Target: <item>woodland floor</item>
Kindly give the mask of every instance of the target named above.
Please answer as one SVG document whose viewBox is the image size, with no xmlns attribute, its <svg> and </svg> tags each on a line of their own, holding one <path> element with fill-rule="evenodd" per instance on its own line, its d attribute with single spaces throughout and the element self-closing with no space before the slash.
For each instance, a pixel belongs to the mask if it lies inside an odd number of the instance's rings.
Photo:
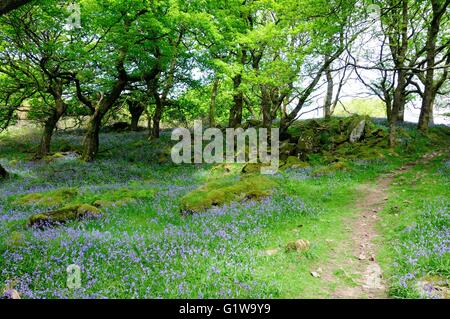
<svg viewBox="0 0 450 319">
<path fill-rule="evenodd" d="M 384 156 L 371 160 L 347 159 L 342 170 L 331 171 L 329 165 L 318 156 L 312 157 L 311 167 L 281 171 L 270 179 L 277 185 L 272 195 L 261 201 L 236 202 L 191 216 L 180 214 L 183 196 L 212 181 L 239 180 L 243 165 L 231 166 L 225 170 L 223 166 L 203 165 L 173 165 L 167 157 L 170 135 L 164 133 L 159 141 L 148 141 L 146 133 L 105 133 L 101 135 L 101 154 L 95 163 L 85 163 L 72 156 L 55 156 L 43 161 L 32 161 L 33 149 L 40 139 L 36 132 L 13 132 L 0 136 L 0 162 L 11 174 L 11 178 L 0 183 L 0 284 L 15 289 L 23 299 L 46 298 L 368 298 L 449 298 L 450 262 L 450 130 L 445 127 L 436 128 L 427 136 L 418 135 L 414 128 L 404 127 L 403 142 L 395 149 L 380 149 Z M 101 219 L 70 222 L 60 227 L 39 230 L 26 226 L 30 216 L 72 204 L 91 203 L 97 201 L 117 203 L 105 209 Z M 83 132 L 69 131 L 56 134 L 53 149 L 56 153 L 80 149 Z M 67 289 L 67 266 L 80 264 L 82 271 L 82 288 L 75 290 Z M 287 252 L 287 244 L 305 239 L 311 244 L 307 251 Z"/>
</svg>

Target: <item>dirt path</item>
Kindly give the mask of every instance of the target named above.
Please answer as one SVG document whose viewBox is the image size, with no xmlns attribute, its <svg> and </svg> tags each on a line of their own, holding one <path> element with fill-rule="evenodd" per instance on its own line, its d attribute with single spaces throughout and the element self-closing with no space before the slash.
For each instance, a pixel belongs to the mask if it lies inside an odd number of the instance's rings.
<svg viewBox="0 0 450 319">
<path fill-rule="evenodd" d="M 419 163 L 424 163 L 440 155 L 442 153 L 435 153 L 424 156 L 421 160 L 416 162 L 407 164 L 398 170 L 377 179 L 375 185 L 365 185 L 361 186 L 360 190 L 362 197 L 357 201 L 356 206 L 357 211 L 356 218 L 345 219 L 346 231 L 351 232 L 351 241 L 340 242 L 334 250 L 330 260 L 323 268 L 322 278 L 329 282 L 337 283 L 334 291 L 331 296 L 338 299 L 361 299 L 365 298 L 374 299 L 382 299 L 388 297 L 386 284 L 383 278 L 382 270 L 376 259 L 377 252 L 377 248 L 374 243 L 378 235 L 376 229 L 379 217 L 379 212 L 383 211 L 389 198 L 388 190 L 395 177 L 408 171 Z"/>
</svg>

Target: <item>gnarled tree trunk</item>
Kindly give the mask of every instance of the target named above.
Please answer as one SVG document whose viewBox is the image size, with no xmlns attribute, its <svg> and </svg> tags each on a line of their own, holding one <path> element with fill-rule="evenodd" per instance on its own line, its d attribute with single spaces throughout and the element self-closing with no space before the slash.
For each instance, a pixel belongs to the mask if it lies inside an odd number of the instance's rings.
<svg viewBox="0 0 450 319">
<path fill-rule="evenodd" d="M 405 106 L 406 100 L 406 93 L 405 91 L 408 84 L 407 72 L 405 69 L 405 64 L 408 47 L 408 24 L 409 20 L 408 13 L 409 8 L 407 0 L 402 0 L 401 16 L 402 18 L 401 24 L 400 41 L 399 40 L 400 45 L 397 47 L 392 46 L 391 48 L 395 62 L 395 64 L 397 71 L 397 87 L 395 88 L 393 102 L 389 124 L 389 136 L 388 141 L 390 147 L 394 147 L 396 143 L 396 130 L 399 117 L 400 111 Z M 396 42 L 392 39 L 390 39 L 392 44 Z"/>
<path fill-rule="evenodd" d="M 234 94 L 233 96 L 234 104 L 230 111 L 229 122 L 229 128 L 235 128 L 241 125 L 242 121 L 244 101 L 244 94 L 241 89 L 242 79 L 242 72 L 233 77 Z M 243 67 L 246 64 L 247 58 L 247 50 L 241 50 L 241 58 L 240 62 Z"/>
<path fill-rule="evenodd" d="M 46 120 L 44 127 L 43 133 L 41 139 L 40 145 L 36 155 L 36 158 L 41 158 L 49 154 L 50 150 L 51 142 L 54 130 L 55 130 L 59 117 L 56 111 L 54 111 L 52 115 Z"/>
<path fill-rule="evenodd" d="M 441 20 L 450 4 L 450 0 L 442 1 L 432 0 L 433 17 L 428 29 L 427 40 L 425 49 L 426 53 L 426 65 L 427 69 L 423 83 L 425 87 L 422 103 L 421 112 L 418 125 L 418 129 L 422 131 L 428 130 L 430 124 L 433 120 L 433 108 L 437 93 L 443 84 L 447 81 L 448 73 L 448 67 L 444 69 L 444 71 L 440 79 L 436 81 L 435 78 L 435 74 L 437 47 L 437 41 L 441 26 Z M 448 55 L 446 61 L 447 66 L 450 62 L 450 55 Z"/>
<path fill-rule="evenodd" d="M 131 127 L 130 127 L 132 131 L 138 131 L 139 127 L 139 122 L 142 115 L 145 110 L 145 105 L 142 103 L 138 101 L 128 101 L 129 111 L 131 115 Z"/>
<path fill-rule="evenodd" d="M 91 117 L 88 123 L 84 140 L 83 145 L 84 148 L 82 157 L 85 162 L 93 161 L 97 155 L 99 150 L 99 135 L 101 126 L 101 122 L 104 115 L 97 110 Z"/>
<path fill-rule="evenodd" d="M 97 155 L 99 150 L 99 136 L 102 119 L 112 107 L 120 97 L 128 82 L 128 77 L 124 65 L 126 54 L 126 50 L 122 49 L 116 66 L 118 73 L 118 77 L 113 87 L 110 92 L 106 97 L 102 95 L 102 99 L 98 102 L 96 107 L 93 107 L 92 103 L 88 101 L 78 92 L 79 99 L 84 103 L 89 105 L 93 112 L 88 124 L 85 137 L 84 139 L 82 159 L 85 161 L 93 161 Z M 77 85 L 77 91 L 79 91 L 79 85 Z"/>
<path fill-rule="evenodd" d="M 47 155 L 50 151 L 52 137 L 55 130 L 58 122 L 65 113 L 67 109 L 67 105 L 63 99 L 63 87 L 61 82 L 59 81 L 50 90 L 55 100 L 55 105 L 50 116 L 46 119 L 43 133 L 38 151 L 35 158 L 41 158 Z"/>
<path fill-rule="evenodd" d="M 229 122 L 229 127 L 231 128 L 235 128 L 239 126 L 242 122 L 242 117 L 244 101 L 244 96 L 243 92 L 239 91 L 242 81 L 242 75 L 239 74 L 233 78 L 234 90 L 235 94 L 234 92 L 233 98 L 234 102 L 233 106 L 230 111 Z"/>
<path fill-rule="evenodd" d="M 155 111 L 152 119 L 153 123 L 152 130 L 151 129 L 152 135 L 150 135 L 154 138 L 159 138 L 161 129 L 160 124 L 163 112 L 163 103 L 159 97 L 158 96 L 156 103 Z"/>
</svg>

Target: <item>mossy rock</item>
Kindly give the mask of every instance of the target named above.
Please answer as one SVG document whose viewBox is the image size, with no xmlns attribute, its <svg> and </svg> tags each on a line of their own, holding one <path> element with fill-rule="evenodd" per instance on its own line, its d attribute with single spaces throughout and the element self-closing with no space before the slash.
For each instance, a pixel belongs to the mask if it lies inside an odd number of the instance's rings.
<svg viewBox="0 0 450 319">
<path fill-rule="evenodd" d="M 233 168 L 232 165 L 228 164 L 219 164 L 215 166 L 211 169 L 212 174 L 213 173 L 224 174 L 228 174 L 232 172 Z"/>
<path fill-rule="evenodd" d="M 55 159 L 63 158 L 64 156 L 65 155 L 61 152 L 57 152 L 53 154 L 48 156 L 44 157 L 44 160 L 49 161 L 51 161 Z"/>
<path fill-rule="evenodd" d="M 14 204 L 21 205 L 37 205 L 48 206 L 48 207 L 61 205 L 75 198 L 78 194 L 78 190 L 71 188 L 66 189 L 62 189 L 43 193 L 34 193 L 23 196 L 15 201 Z"/>
<path fill-rule="evenodd" d="M 315 135 L 314 131 L 310 130 L 309 131 L 305 131 L 300 137 L 297 144 L 297 150 L 301 152 L 312 152 L 316 143 L 315 139 Z"/>
<path fill-rule="evenodd" d="M 280 152 L 279 150 L 280 156 L 286 155 L 287 157 L 290 156 L 295 155 L 296 151 L 296 144 L 287 142 L 283 142 L 280 146 Z"/>
<path fill-rule="evenodd" d="M 275 185 L 274 182 L 265 176 L 259 175 L 252 175 L 248 176 L 243 176 L 238 180 L 219 180 L 211 182 L 188 194 L 182 198 L 181 210 L 183 214 L 190 214 L 202 212 L 215 206 L 221 206 L 235 202 L 246 200 L 256 200 L 261 199 L 270 195 Z"/>
<path fill-rule="evenodd" d="M 327 166 L 316 169 L 312 174 L 312 175 L 316 177 L 332 174 L 340 171 L 344 171 L 348 170 L 348 165 L 344 162 L 338 162 Z"/>
<path fill-rule="evenodd" d="M 41 159 L 47 162 L 51 162 L 61 160 L 70 160 L 78 158 L 80 156 L 78 152 L 72 152 L 68 151 L 70 152 L 57 152 L 51 155 L 46 156 Z"/>
<path fill-rule="evenodd" d="M 90 218 L 97 218 L 101 217 L 101 213 L 99 209 L 90 205 L 84 204 L 82 205 L 68 206 L 58 210 L 52 211 L 47 213 L 43 213 L 34 215 L 29 218 L 28 227 L 37 227 L 41 228 L 64 224 L 70 221 L 87 219 Z"/>
<path fill-rule="evenodd" d="M 310 164 L 306 162 L 300 160 L 298 157 L 294 156 L 289 156 L 285 162 L 280 166 L 280 169 L 285 170 L 285 169 L 294 168 L 305 168 L 310 167 Z"/>
<path fill-rule="evenodd" d="M 262 168 L 262 167 L 266 166 L 266 164 L 258 163 L 249 163 L 244 166 L 242 170 L 242 173 L 247 174 L 256 174 L 261 172 Z"/>
<path fill-rule="evenodd" d="M 8 173 L 0 164 L 0 180 L 4 180 L 4 179 L 8 178 Z"/>
<path fill-rule="evenodd" d="M 133 189 L 121 188 L 115 189 L 105 190 L 95 193 L 88 193 L 83 195 L 76 199 L 75 203 L 92 203 L 93 206 L 100 207 L 124 206 L 137 200 L 144 200 L 146 201 L 154 199 L 155 192 L 154 190 L 142 189 L 137 190 Z"/>
<path fill-rule="evenodd" d="M 360 116 L 355 116 L 351 118 L 351 121 L 349 126 L 348 133 L 350 143 L 355 143 L 361 141 L 364 137 L 365 132 L 366 128 L 368 122 L 366 117 Z"/>
<path fill-rule="evenodd" d="M 332 143 L 338 145 L 342 144 L 349 141 L 349 137 L 348 136 L 343 134 L 339 134 L 332 137 Z"/>
<path fill-rule="evenodd" d="M 385 158 L 384 154 L 382 153 L 381 148 L 377 147 L 376 147 L 380 142 L 378 143 L 369 145 L 365 146 L 365 145 L 359 147 L 357 153 L 356 152 L 355 157 L 356 159 L 365 160 L 372 160 L 381 158 Z"/>
</svg>

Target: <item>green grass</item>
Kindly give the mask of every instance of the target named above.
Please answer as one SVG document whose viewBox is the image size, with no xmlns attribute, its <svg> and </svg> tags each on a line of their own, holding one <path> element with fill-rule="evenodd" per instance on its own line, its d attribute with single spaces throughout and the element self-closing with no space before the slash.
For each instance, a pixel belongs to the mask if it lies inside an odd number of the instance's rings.
<svg viewBox="0 0 450 319">
<path fill-rule="evenodd" d="M 409 298 L 428 297 L 416 287 L 420 281 L 425 281 L 448 288 L 450 277 L 449 231 L 450 227 L 450 169 L 449 154 L 434 159 L 431 163 L 417 165 L 409 172 L 401 175 L 397 178 L 390 191 L 392 195 L 382 216 L 382 221 L 379 226 L 384 239 L 379 243 L 383 248 L 381 255 L 381 260 L 388 276 L 391 297 L 400 298 Z M 429 277 L 435 278 L 430 282 Z"/>
</svg>

